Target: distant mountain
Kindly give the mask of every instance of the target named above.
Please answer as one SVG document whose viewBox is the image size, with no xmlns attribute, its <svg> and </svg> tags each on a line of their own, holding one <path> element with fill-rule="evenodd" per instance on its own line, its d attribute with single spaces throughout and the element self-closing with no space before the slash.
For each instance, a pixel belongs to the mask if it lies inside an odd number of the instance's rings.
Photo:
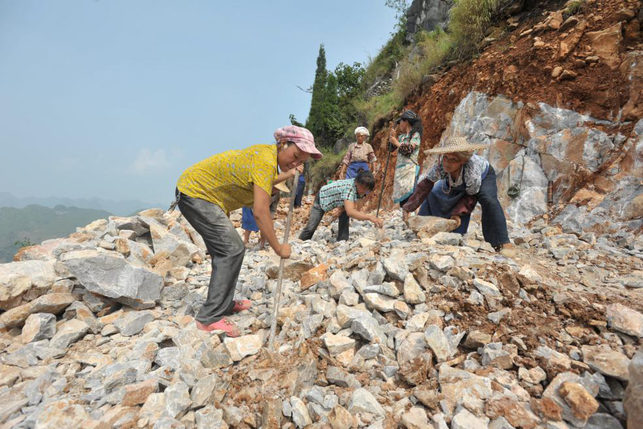
<svg viewBox="0 0 643 429">
<path fill-rule="evenodd" d="M 47 239 L 65 237 L 76 231 L 76 227 L 82 227 L 95 220 L 108 217 L 112 214 L 103 210 L 88 209 L 58 205 L 53 208 L 44 207 L 39 205 L 29 205 L 23 208 L 0 207 L 0 263 L 12 261 L 13 256 L 21 246 L 14 244 L 18 241 L 24 244 L 30 243 L 37 244 Z"/>
<path fill-rule="evenodd" d="M 127 216 L 149 208 L 167 208 L 170 202 L 160 203 L 153 203 L 136 200 L 109 200 L 98 198 L 80 199 L 76 199 L 60 197 L 18 197 L 6 192 L 0 192 L 0 207 L 5 207 L 22 208 L 34 204 L 46 207 L 53 208 L 59 205 L 87 209 L 104 210 L 119 216 Z"/>
</svg>

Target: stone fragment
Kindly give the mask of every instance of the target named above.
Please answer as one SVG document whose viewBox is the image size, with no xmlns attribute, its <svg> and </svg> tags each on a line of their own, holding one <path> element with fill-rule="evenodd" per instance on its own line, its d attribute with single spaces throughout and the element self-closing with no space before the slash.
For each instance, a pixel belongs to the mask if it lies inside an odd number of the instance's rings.
<svg viewBox="0 0 643 429">
<path fill-rule="evenodd" d="M 349 337 L 338 335 L 334 335 L 330 333 L 327 333 L 323 335 L 322 334 L 321 339 L 331 355 L 334 356 L 339 354 L 354 347 L 356 341 Z"/>
<path fill-rule="evenodd" d="M 158 381 L 155 377 L 138 383 L 125 386 L 125 394 L 120 404 L 127 407 L 144 404 L 150 395 L 157 392 L 158 388 Z"/>
<path fill-rule="evenodd" d="M 420 239 L 428 239 L 440 232 L 449 232 L 457 228 L 457 222 L 454 220 L 431 216 L 413 216 L 409 218 L 408 224 L 410 229 L 417 234 Z"/>
<path fill-rule="evenodd" d="M 121 335 L 129 337 L 137 334 L 141 332 L 147 323 L 151 322 L 155 319 L 153 314 L 149 311 L 132 311 L 125 313 L 124 317 L 123 317 L 115 321 L 114 324 L 121 334 Z"/>
<path fill-rule="evenodd" d="M 301 399 L 294 396 L 290 398 L 290 403 L 292 408 L 292 412 L 291 416 L 297 428 L 303 428 L 308 426 L 312 424 L 312 420 L 306 406 Z"/>
<path fill-rule="evenodd" d="M 465 408 L 462 408 L 453 418 L 451 424 L 451 429 L 488 429 L 488 425 L 489 419 L 485 417 L 486 418 L 481 418 L 477 417 Z"/>
<path fill-rule="evenodd" d="M 635 336 L 639 338 L 643 338 L 643 314 L 630 308 L 618 303 L 612 304 L 607 307 L 606 314 L 608 324 L 611 328 L 629 335 Z"/>
<path fill-rule="evenodd" d="M 314 268 L 314 267 L 310 262 L 299 261 L 291 259 L 287 259 L 284 263 L 283 278 L 296 282 L 301 279 L 303 274 Z M 280 263 L 280 258 L 276 256 L 269 261 L 269 265 L 266 269 L 266 273 L 270 279 L 277 279 Z"/>
<path fill-rule="evenodd" d="M 303 274 L 300 281 L 300 286 L 301 290 L 305 290 L 318 283 L 327 279 L 327 273 L 329 266 L 323 263 L 308 271 Z"/>
<path fill-rule="evenodd" d="M 397 359 L 399 366 L 399 372 L 406 382 L 412 385 L 420 385 L 427 380 L 427 375 L 432 366 L 432 353 L 428 350 L 428 346 L 425 337 L 423 333 L 418 332 L 409 334 L 402 342 L 397 349 Z"/>
<path fill-rule="evenodd" d="M 44 313 L 59 314 L 78 298 L 74 295 L 69 293 L 52 293 L 41 296 L 30 302 L 11 309 L 1 314 L 0 315 L 0 328 L 5 327 L 11 327 L 18 326 L 24 322 L 31 314 L 40 313 Z"/>
<path fill-rule="evenodd" d="M 565 399 L 561 395 L 559 390 L 563 383 L 570 382 L 576 383 L 582 385 L 592 397 L 598 394 L 599 386 L 592 380 L 588 378 L 583 378 L 575 374 L 569 372 L 565 372 L 559 374 L 552 380 L 543 393 L 543 398 L 548 398 L 552 400 L 561 408 L 563 419 L 579 427 L 583 427 L 587 424 L 587 419 L 577 417 L 572 409 Z"/>
<path fill-rule="evenodd" d="M 364 308 L 355 308 L 340 304 L 336 309 L 336 314 L 339 325 L 342 328 L 350 327 L 350 326 L 354 320 L 364 316 L 367 317 L 372 317 L 369 311 Z"/>
<path fill-rule="evenodd" d="M 262 422 L 263 426 L 267 429 L 277 429 L 282 427 L 281 425 L 282 417 L 284 413 L 282 413 L 282 401 L 277 398 L 264 398 L 263 403 L 262 418 Z"/>
<path fill-rule="evenodd" d="M 195 408 L 199 408 L 204 406 L 208 404 L 213 396 L 215 389 L 220 382 L 219 377 L 213 374 L 199 380 L 196 384 L 192 389 L 191 395 L 192 407 Z"/>
<path fill-rule="evenodd" d="M 164 392 L 166 404 L 166 414 L 172 418 L 178 418 L 182 417 L 191 405 L 191 401 L 189 392 L 189 388 L 186 383 L 179 381 L 166 388 Z"/>
<path fill-rule="evenodd" d="M 589 392 L 580 384 L 572 382 L 564 382 L 559 389 L 559 394 L 571 408 L 574 415 L 577 419 L 586 420 L 597 411 L 599 404 Z"/>
<path fill-rule="evenodd" d="M 224 339 L 224 344 L 233 361 L 237 362 L 241 360 L 245 357 L 253 355 L 259 352 L 263 343 L 261 336 L 257 335 L 247 335 L 236 338 L 232 338 L 228 337 Z"/>
<path fill-rule="evenodd" d="M 581 348 L 583 356 L 583 362 L 587 364 L 592 369 L 599 372 L 604 375 L 616 378 L 622 381 L 629 381 L 628 367 L 631 361 L 623 354 L 606 347 L 585 345 Z"/>
<path fill-rule="evenodd" d="M 62 399 L 64 400 L 54 401 L 47 404 L 41 414 L 36 418 L 35 429 L 56 428 L 77 428 L 82 427 L 89 422 L 90 418 L 87 412 L 82 405 L 71 399 Z"/>
<path fill-rule="evenodd" d="M 395 298 L 399 296 L 400 292 L 396 286 L 392 283 L 383 283 L 379 285 L 374 285 L 366 287 L 360 292 L 364 294 L 369 293 L 377 293 L 391 297 Z"/>
<path fill-rule="evenodd" d="M 49 343 L 50 347 L 65 350 L 73 343 L 82 338 L 89 331 L 89 327 L 86 323 L 76 319 L 73 319 L 63 323 Z"/>
<path fill-rule="evenodd" d="M 403 414 L 401 420 L 402 426 L 408 429 L 423 429 L 429 427 L 429 423 L 427 415 L 425 410 L 421 407 L 413 407 Z"/>
<path fill-rule="evenodd" d="M 386 416 L 386 412 L 371 393 L 367 390 L 363 388 L 354 389 L 348 404 L 348 410 L 352 413 L 369 413 L 379 418 L 383 418 Z"/>
<path fill-rule="evenodd" d="M 25 325 L 23 326 L 21 339 L 24 344 L 45 339 L 50 339 L 56 334 L 56 318 L 53 314 L 45 313 L 36 313 L 30 315 L 25 322 Z"/>
<path fill-rule="evenodd" d="M 406 254 L 403 250 L 399 249 L 394 249 L 388 257 L 383 259 L 382 263 L 385 270 L 389 277 L 395 280 L 404 281 L 408 273 L 408 265 L 406 261 Z"/>
<path fill-rule="evenodd" d="M 512 368 L 513 364 L 513 359 L 510 353 L 502 348 L 503 344 L 501 343 L 490 343 L 484 347 L 482 354 L 481 362 L 483 366 L 493 366 L 497 368 L 504 369 L 508 369 Z"/>
<path fill-rule="evenodd" d="M 14 383 L 14 382 L 18 380 L 21 374 L 21 370 L 17 367 L 3 364 L 0 364 L 0 387 L 5 386 L 11 387 Z"/>
<path fill-rule="evenodd" d="M 418 304 L 426 302 L 426 296 L 422 289 L 414 277 L 410 272 L 405 278 L 404 283 L 404 298 L 407 303 L 412 304 Z"/>
<path fill-rule="evenodd" d="M 45 291 L 53 285 L 55 278 L 54 261 L 28 261 L 12 262 L 4 264 L 0 264 L 0 309 L 4 310 L 8 310 L 18 304 L 23 296 L 33 288 L 36 288 Z"/>
<path fill-rule="evenodd" d="M 451 349 L 447 338 L 441 328 L 436 325 L 429 325 L 424 333 L 426 342 L 435 355 L 438 362 L 442 362 L 449 359 L 451 355 Z"/>
<path fill-rule="evenodd" d="M 499 289 L 492 283 L 476 278 L 473 282 L 474 286 L 478 289 L 479 292 L 486 296 L 496 297 L 501 295 Z"/>
<path fill-rule="evenodd" d="M 492 339 L 492 336 L 481 331 L 475 330 L 469 332 L 463 344 L 466 348 L 475 350 L 476 349 L 490 343 Z"/>
<path fill-rule="evenodd" d="M 619 48 L 622 38 L 622 23 L 618 22 L 612 26 L 603 30 L 587 33 L 587 37 L 596 56 L 600 58 L 602 62 L 609 66 L 612 70 L 616 70 L 620 64 Z"/>
<path fill-rule="evenodd" d="M 539 399 L 535 398 L 531 398 L 530 404 L 532 411 L 542 418 L 545 419 L 555 421 L 562 421 L 562 409 L 555 401 L 547 397 Z"/>
<path fill-rule="evenodd" d="M 528 370 L 521 367 L 518 372 L 519 378 L 532 384 L 539 384 L 546 380 L 547 376 L 545 372 L 542 368 L 538 367 L 532 368 Z"/>
<path fill-rule="evenodd" d="M 227 423 L 223 419 L 223 411 L 214 407 L 213 405 L 207 405 L 207 406 L 196 411 L 196 429 L 228 429 L 229 427 Z"/>
<path fill-rule="evenodd" d="M 336 405 L 327 416 L 330 425 L 332 429 L 350 429 L 357 426 L 354 418 L 352 414 L 340 405 Z"/>
<path fill-rule="evenodd" d="M 390 297 L 376 293 L 368 293 L 364 294 L 363 298 L 368 308 L 371 308 L 383 312 L 389 312 L 394 311 L 394 305 L 396 300 Z"/>
<path fill-rule="evenodd" d="M 629 381 L 623 401 L 624 409 L 627 415 L 627 421 L 628 427 L 636 427 L 643 426 L 643 346 L 641 346 L 630 362 L 629 369 Z"/>
<path fill-rule="evenodd" d="M 160 294 L 163 284 L 162 277 L 143 267 L 137 267 L 130 264 L 123 258 L 112 253 L 103 253 L 96 251 L 83 250 L 70 252 L 63 255 L 61 260 L 64 265 L 80 282 L 86 289 L 92 292 L 115 300 L 135 308 L 146 308 L 153 307 L 156 302 L 160 300 Z"/>
<path fill-rule="evenodd" d="M 430 266 L 434 269 L 442 272 L 446 272 L 455 266 L 455 260 L 450 255 L 444 255 L 434 254 L 429 257 L 429 262 Z M 460 235 L 458 234 L 449 234 L 452 235 Z"/>
</svg>

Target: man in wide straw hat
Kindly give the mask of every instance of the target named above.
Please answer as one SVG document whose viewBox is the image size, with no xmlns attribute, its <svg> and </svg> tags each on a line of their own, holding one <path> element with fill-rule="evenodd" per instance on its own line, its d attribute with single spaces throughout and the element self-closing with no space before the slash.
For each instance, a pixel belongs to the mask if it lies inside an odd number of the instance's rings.
<svg viewBox="0 0 643 429">
<path fill-rule="evenodd" d="M 429 149 L 427 153 L 440 155 L 438 161 L 418 184 L 415 191 L 403 208 L 406 212 L 413 212 L 422 204 L 419 215 L 428 215 L 457 220 L 459 226 L 453 231 L 464 235 L 468 228 L 471 213 L 479 201 L 482 211 L 482 229 L 485 240 L 498 250 L 510 250 L 513 246 L 509 240 L 504 212 L 497 196 L 496 174 L 493 168 L 485 158 L 474 154 L 475 150 L 485 148 L 487 145 L 471 144 L 463 137 L 451 137 L 440 147 Z"/>
</svg>

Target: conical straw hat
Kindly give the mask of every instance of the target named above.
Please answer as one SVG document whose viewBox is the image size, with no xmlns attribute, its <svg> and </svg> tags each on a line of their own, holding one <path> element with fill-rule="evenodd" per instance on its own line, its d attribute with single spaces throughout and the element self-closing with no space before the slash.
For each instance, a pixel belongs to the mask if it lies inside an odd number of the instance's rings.
<svg viewBox="0 0 643 429">
<path fill-rule="evenodd" d="M 465 138 L 461 137 L 452 137 L 445 142 L 443 146 L 433 148 L 426 151 L 426 153 L 431 154 L 440 154 L 462 152 L 471 152 L 479 149 L 483 149 L 488 147 L 490 145 L 480 144 L 470 144 Z"/>
</svg>

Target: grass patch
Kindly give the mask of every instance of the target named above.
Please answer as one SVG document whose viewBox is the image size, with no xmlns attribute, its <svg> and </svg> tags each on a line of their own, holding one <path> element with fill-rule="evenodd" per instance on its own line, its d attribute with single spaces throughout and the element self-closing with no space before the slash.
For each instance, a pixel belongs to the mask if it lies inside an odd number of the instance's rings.
<svg viewBox="0 0 643 429">
<path fill-rule="evenodd" d="M 567 3 L 567 6 L 563 12 L 563 18 L 566 19 L 571 16 L 579 13 L 584 9 L 585 5 L 585 0 L 574 0 L 572 1 Z"/>
<path fill-rule="evenodd" d="M 367 64 L 365 73 L 362 80 L 362 86 L 364 91 L 371 87 L 378 79 L 389 75 L 393 72 L 400 61 L 408 55 L 409 48 L 406 39 L 406 31 L 400 30 L 391 37 L 374 59 L 369 59 Z"/>
<path fill-rule="evenodd" d="M 309 180 L 315 192 L 322 186 L 325 184 L 327 179 L 331 178 L 338 168 L 346 153 L 346 150 L 342 151 L 338 154 L 335 154 L 332 148 L 320 147 L 318 149 L 322 152 L 323 156 L 322 160 L 314 161 L 310 168 Z"/>
<path fill-rule="evenodd" d="M 368 124 L 373 124 L 380 119 L 389 115 L 393 111 L 401 107 L 403 102 L 403 100 L 396 91 L 392 91 L 366 100 L 356 100 L 356 108 L 365 118 Z"/>
<path fill-rule="evenodd" d="M 457 55 L 460 58 L 467 58 L 478 53 L 480 43 L 486 36 L 494 20 L 495 16 L 509 0 L 457 0 L 455 6 L 451 9 L 450 14 L 449 32 L 453 38 Z"/>
<path fill-rule="evenodd" d="M 400 65 L 400 77 L 394 82 L 393 89 L 397 94 L 397 98 L 403 99 L 421 84 L 424 77 L 436 71 L 441 65 L 447 61 L 453 52 L 454 48 L 453 37 L 440 29 L 430 32 L 421 32 L 416 36 L 417 46 L 417 52 L 413 55 L 406 58 Z"/>
</svg>

